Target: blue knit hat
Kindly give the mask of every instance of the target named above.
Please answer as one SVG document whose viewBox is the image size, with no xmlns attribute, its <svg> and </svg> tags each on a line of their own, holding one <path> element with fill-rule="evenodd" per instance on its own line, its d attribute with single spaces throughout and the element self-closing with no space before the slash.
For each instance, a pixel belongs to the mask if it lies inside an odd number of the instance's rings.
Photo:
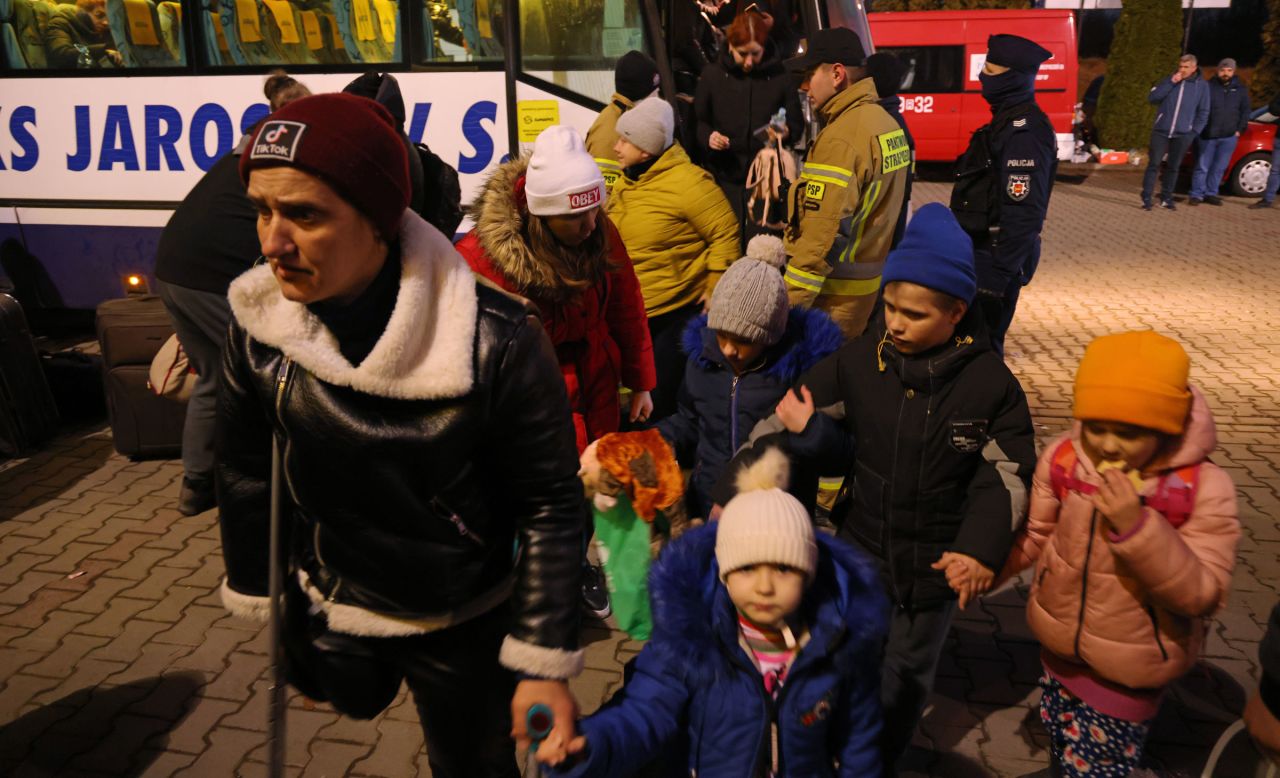
<svg viewBox="0 0 1280 778">
<path fill-rule="evenodd" d="M 972 302 L 977 290 L 972 240 L 960 226 L 950 209 L 939 203 L 930 203 L 917 210 L 909 222 L 899 245 L 889 253 L 882 276 L 881 288 L 895 281 L 904 281 L 924 286 L 957 298 L 968 304 Z"/>
</svg>

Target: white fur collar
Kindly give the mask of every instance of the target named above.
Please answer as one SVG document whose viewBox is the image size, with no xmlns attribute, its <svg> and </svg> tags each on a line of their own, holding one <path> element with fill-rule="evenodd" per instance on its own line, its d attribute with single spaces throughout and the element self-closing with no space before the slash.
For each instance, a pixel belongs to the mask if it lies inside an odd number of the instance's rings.
<svg viewBox="0 0 1280 778">
<path fill-rule="evenodd" d="M 340 352 L 336 339 L 304 305 L 284 299 L 269 265 L 258 266 L 241 275 L 231 284 L 227 298 L 237 320 L 255 340 L 277 349 L 321 380 L 378 396 L 401 399 L 437 399 L 462 396 L 472 390 L 474 338 L 477 315 L 476 281 L 469 267 L 440 232 L 412 212 L 407 210 L 401 226 L 402 273 L 398 295 L 388 325 L 368 356 L 354 368 Z"/>
</svg>

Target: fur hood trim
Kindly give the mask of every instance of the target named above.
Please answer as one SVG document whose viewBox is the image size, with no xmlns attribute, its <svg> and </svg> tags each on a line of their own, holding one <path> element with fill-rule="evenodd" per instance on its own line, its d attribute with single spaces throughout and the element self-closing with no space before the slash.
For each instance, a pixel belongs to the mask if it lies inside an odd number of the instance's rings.
<svg viewBox="0 0 1280 778">
<path fill-rule="evenodd" d="M 782 338 L 766 352 L 767 365 L 762 374 L 791 385 L 805 372 L 839 348 L 843 342 L 843 333 L 826 312 L 794 305 L 789 311 L 786 329 Z M 714 332 L 708 325 L 708 315 L 704 313 L 690 320 L 682 335 L 682 350 L 705 369 L 729 368 L 718 348 Z"/>
<path fill-rule="evenodd" d="M 732 671 L 726 651 L 738 647 L 736 614 L 726 588 L 720 583 L 715 556 L 717 522 L 691 530 L 667 545 L 651 570 L 649 584 L 654 630 L 649 647 L 696 683 L 705 683 Z M 858 551 L 846 543 L 817 532 L 818 554 L 817 566 L 800 612 L 811 637 L 805 652 L 817 651 L 854 662 L 861 655 L 876 656 L 888 622 L 888 604 L 872 564 Z"/>
<path fill-rule="evenodd" d="M 476 282 L 469 267 L 440 232 L 412 212 L 406 211 L 400 233 L 402 273 L 396 302 L 387 327 L 369 355 L 357 366 L 352 366 L 341 353 L 336 339 L 305 305 L 284 299 L 269 265 L 255 267 L 238 277 L 231 285 L 227 296 L 237 321 L 256 341 L 275 348 L 324 382 L 383 397 L 413 400 L 455 398 L 469 393 L 473 383 L 474 336 L 478 313 Z"/>
</svg>

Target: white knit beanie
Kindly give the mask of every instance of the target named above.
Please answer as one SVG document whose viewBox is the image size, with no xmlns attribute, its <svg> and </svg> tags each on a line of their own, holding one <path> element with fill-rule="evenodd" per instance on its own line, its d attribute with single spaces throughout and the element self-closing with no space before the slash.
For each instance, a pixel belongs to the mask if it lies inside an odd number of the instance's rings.
<svg viewBox="0 0 1280 778">
<path fill-rule="evenodd" d="M 569 126 L 557 125 L 545 129 L 537 136 L 526 174 L 525 193 L 528 209 L 531 214 L 542 216 L 568 215 L 586 211 L 604 204 L 606 190 L 603 178 L 598 165 L 586 150 L 582 139 L 576 130 Z"/>
<path fill-rule="evenodd" d="M 674 131 L 674 115 L 670 104 L 659 97 L 647 97 L 618 118 L 615 129 L 617 133 L 638 148 L 654 156 L 659 156 L 673 143 Z"/>
<path fill-rule="evenodd" d="M 759 460 L 738 475 L 738 494 L 727 503 L 720 516 L 715 550 L 721 582 L 733 571 L 755 564 L 772 564 L 785 565 L 804 572 L 808 580 L 812 581 L 817 565 L 817 546 L 811 519 L 800 502 L 784 490 L 788 477 L 788 460 L 778 448 L 769 448 Z"/>
</svg>

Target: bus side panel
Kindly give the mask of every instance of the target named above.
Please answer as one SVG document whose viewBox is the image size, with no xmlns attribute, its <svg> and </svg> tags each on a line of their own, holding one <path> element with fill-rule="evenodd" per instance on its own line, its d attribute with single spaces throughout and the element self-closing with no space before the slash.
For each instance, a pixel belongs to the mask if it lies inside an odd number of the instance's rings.
<svg viewBox="0 0 1280 778">
<path fill-rule="evenodd" d="M 22 226 L 21 233 L 28 251 L 42 263 L 68 308 L 93 308 L 103 300 L 121 297 L 126 293 L 124 279 L 131 274 L 140 274 L 148 279 L 150 291 L 155 292 L 154 263 L 161 227 L 42 224 L 26 224 Z"/>
</svg>

